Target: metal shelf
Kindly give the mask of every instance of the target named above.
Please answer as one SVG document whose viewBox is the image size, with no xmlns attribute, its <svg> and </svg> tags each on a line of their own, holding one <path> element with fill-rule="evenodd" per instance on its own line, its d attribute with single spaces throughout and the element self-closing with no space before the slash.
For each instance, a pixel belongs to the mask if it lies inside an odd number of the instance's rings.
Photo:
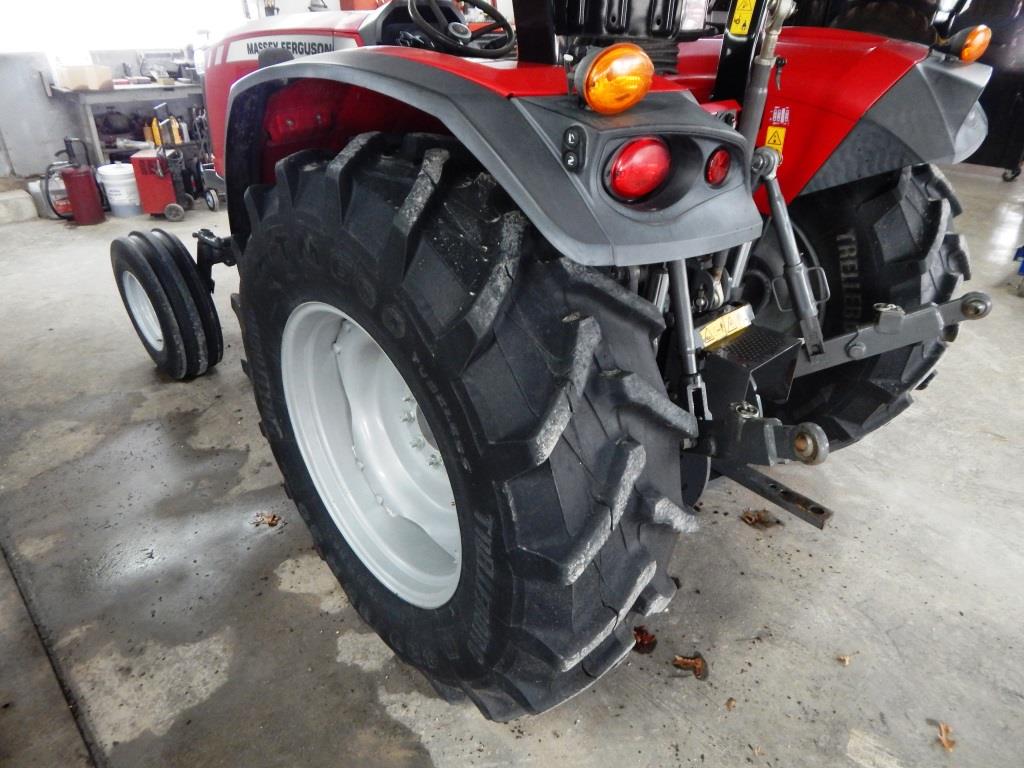
<svg viewBox="0 0 1024 768">
<path fill-rule="evenodd" d="M 86 134 L 83 138 L 89 146 L 89 150 L 96 164 L 105 161 L 113 150 L 104 147 L 97 131 L 93 108 L 137 103 L 148 103 L 152 105 L 165 101 L 182 100 L 197 100 L 202 103 L 204 90 L 200 84 L 178 84 L 170 85 L 144 84 L 136 85 L 115 86 L 113 90 L 99 91 L 73 91 L 55 86 L 51 86 L 52 93 L 73 100 L 76 104 Z"/>
</svg>

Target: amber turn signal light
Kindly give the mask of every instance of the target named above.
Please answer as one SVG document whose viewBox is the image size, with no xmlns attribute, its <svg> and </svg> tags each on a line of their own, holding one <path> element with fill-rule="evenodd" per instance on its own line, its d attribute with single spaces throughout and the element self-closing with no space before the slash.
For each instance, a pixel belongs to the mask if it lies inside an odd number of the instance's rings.
<svg viewBox="0 0 1024 768">
<path fill-rule="evenodd" d="M 971 29 L 967 33 L 965 41 L 959 52 L 959 58 L 964 62 L 969 63 L 977 61 L 986 51 L 991 41 L 992 33 L 990 28 L 985 25 L 978 25 Z"/>
<path fill-rule="evenodd" d="M 973 27 L 962 29 L 950 38 L 941 42 L 935 46 L 937 50 L 951 56 L 958 58 L 965 63 L 973 63 L 982 57 L 990 44 L 992 35 L 991 29 L 985 25 L 978 25 Z"/>
<path fill-rule="evenodd" d="M 607 115 L 620 113 L 634 106 L 646 96 L 652 84 L 654 72 L 653 62 L 643 49 L 633 43 L 618 43 L 602 49 L 582 61 L 575 75 L 575 84 L 578 92 L 595 112 Z"/>
</svg>

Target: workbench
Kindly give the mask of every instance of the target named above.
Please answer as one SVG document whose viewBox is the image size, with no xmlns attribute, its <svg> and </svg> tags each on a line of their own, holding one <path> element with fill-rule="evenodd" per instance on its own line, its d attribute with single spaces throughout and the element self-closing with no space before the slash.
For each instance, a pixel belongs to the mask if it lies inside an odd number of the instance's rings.
<svg viewBox="0 0 1024 768">
<path fill-rule="evenodd" d="M 104 111 L 106 107 L 130 104 L 148 104 L 148 108 L 145 112 L 146 117 L 152 117 L 152 108 L 159 103 L 189 101 L 201 106 L 203 102 L 203 87 L 199 84 L 179 84 L 171 85 L 143 84 L 115 86 L 113 90 L 101 91 L 72 91 L 54 86 L 50 86 L 53 93 L 72 100 L 76 103 L 85 134 L 82 138 L 88 144 L 93 163 L 99 165 L 106 163 L 111 150 L 104 147 L 97 130 L 93 107 L 101 107 Z M 183 114 L 184 110 L 171 107 L 172 114 Z"/>
</svg>

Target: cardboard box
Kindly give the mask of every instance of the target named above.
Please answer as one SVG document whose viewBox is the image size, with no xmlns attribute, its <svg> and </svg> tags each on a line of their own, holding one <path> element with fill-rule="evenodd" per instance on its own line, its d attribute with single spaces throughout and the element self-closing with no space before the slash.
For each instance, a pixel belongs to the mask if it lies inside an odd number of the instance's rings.
<svg viewBox="0 0 1024 768">
<path fill-rule="evenodd" d="M 81 65 L 77 66 L 57 66 L 55 73 L 55 86 L 75 91 L 102 91 L 113 90 L 113 83 L 112 70 L 109 66 L 95 65 Z"/>
</svg>

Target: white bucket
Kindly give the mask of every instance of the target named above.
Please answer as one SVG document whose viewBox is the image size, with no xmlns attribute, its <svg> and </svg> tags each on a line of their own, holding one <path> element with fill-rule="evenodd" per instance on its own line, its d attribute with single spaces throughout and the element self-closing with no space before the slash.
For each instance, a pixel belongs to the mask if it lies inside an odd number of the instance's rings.
<svg viewBox="0 0 1024 768">
<path fill-rule="evenodd" d="M 132 164 L 116 163 L 98 167 L 97 172 L 100 181 L 103 186 L 111 208 L 111 213 L 116 217 L 128 217 L 142 214 L 138 189 L 136 183 Z"/>
</svg>

